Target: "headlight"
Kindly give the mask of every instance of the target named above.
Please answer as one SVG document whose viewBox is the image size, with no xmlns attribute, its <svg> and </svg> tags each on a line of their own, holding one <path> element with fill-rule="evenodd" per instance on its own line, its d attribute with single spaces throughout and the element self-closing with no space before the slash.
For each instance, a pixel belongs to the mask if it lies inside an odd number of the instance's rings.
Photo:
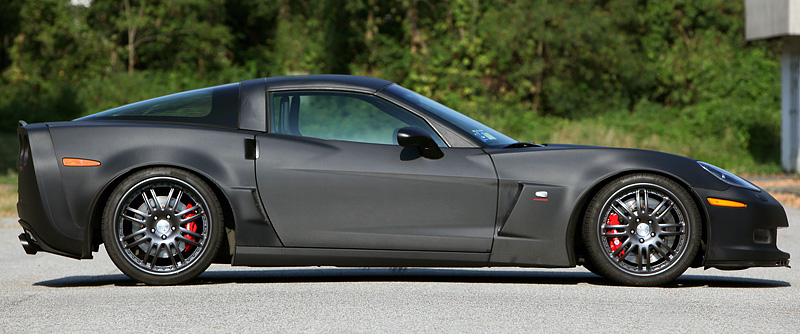
<svg viewBox="0 0 800 334">
<path fill-rule="evenodd" d="M 727 183 L 731 185 L 755 191 L 760 191 L 760 189 L 748 181 L 736 175 L 725 170 L 710 164 L 698 160 L 698 164 L 707 171 L 722 181 Z"/>
</svg>

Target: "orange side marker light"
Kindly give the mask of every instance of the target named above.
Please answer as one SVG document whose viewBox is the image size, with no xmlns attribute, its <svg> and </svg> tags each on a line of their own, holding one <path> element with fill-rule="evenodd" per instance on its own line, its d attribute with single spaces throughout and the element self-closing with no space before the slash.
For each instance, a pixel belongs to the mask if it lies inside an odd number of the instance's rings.
<svg viewBox="0 0 800 334">
<path fill-rule="evenodd" d="M 710 204 L 714 206 L 728 207 L 739 208 L 745 208 L 747 205 L 744 203 L 734 201 L 715 198 L 708 197 L 707 199 L 709 203 Z"/>
<path fill-rule="evenodd" d="M 88 159 L 72 158 L 63 158 L 62 160 L 62 164 L 67 167 L 82 167 L 99 166 L 101 163 L 98 161 Z"/>
</svg>

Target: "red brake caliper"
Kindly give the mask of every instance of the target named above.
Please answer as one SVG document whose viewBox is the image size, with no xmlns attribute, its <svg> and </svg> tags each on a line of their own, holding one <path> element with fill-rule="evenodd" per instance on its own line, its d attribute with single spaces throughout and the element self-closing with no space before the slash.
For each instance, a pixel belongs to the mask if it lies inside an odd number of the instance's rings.
<svg viewBox="0 0 800 334">
<path fill-rule="evenodd" d="M 190 222 L 186 225 L 186 229 L 192 232 L 196 232 L 197 231 L 197 227 L 196 223 L 193 221 L 191 222 Z M 188 213 L 182 218 L 185 219 L 190 218 L 196 215 L 194 214 L 196 213 Z M 187 243 L 185 246 L 185 251 L 187 252 L 191 249 L 192 245 L 191 245 Z M 196 240 L 193 236 L 189 235 L 185 235 L 186 238 L 193 241 L 197 241 Z M 187 204 L 186 207 L 188 209 L 192 208 L 194 206 L 191 204 Z"/>
<path fill-rule="evenodd" d="M 621 242 L 619 238 L 615 237 L 613 238 L 609 238 L 610 248 L 613 253 L 621 246 Z M 615 213 L 611 213 L 608 217 L 607 221 L 607 225 L 619 225 L 619 216 Z M 625 254 L 624 249 L 619 254 L 620 258 Z M 613 229 L 609 232 L 613 233 L 617 233 L 617 229 Z"/>
</svg>

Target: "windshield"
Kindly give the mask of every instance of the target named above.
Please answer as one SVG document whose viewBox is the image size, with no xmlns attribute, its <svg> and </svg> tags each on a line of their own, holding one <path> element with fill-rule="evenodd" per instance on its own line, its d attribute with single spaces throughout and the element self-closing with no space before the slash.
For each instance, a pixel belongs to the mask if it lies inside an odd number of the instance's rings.
<svg viewBox="0 0 800 334">
<path fill-rule="evenodd" d="M 490 147 L 504 147 L 518 142 L 517 141 L 491 128 L 429 98 L 395 84 L 392 84 L 383 90 L 387 92 L 407 103 L 418 106 L 428 112 L 445 120 L 454 126 L 469 134 L 481 142 Z"/>
</svg>

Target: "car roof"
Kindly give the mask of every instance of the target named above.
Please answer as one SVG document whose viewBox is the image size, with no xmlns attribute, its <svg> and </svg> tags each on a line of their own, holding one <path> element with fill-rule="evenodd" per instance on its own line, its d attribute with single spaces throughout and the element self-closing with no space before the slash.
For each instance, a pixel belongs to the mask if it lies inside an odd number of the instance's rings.
<svg viewBox="0 0 800 334">
<path fill-rule="evenodd" d="M 348 75 L 338 75 L 327 74 L 323 75 L 313 75 L 291 76 L 274 77 L 266 78 L 266 83 L 267 89 L 272 91 L 281 90 L 307 89 L 316 90 L 350 90 L 361 91 L 367 93 L 373 93 L 386 86 L 392 84 L 392 82 L 381 79 L 367 77 Z"/>
</svg>

